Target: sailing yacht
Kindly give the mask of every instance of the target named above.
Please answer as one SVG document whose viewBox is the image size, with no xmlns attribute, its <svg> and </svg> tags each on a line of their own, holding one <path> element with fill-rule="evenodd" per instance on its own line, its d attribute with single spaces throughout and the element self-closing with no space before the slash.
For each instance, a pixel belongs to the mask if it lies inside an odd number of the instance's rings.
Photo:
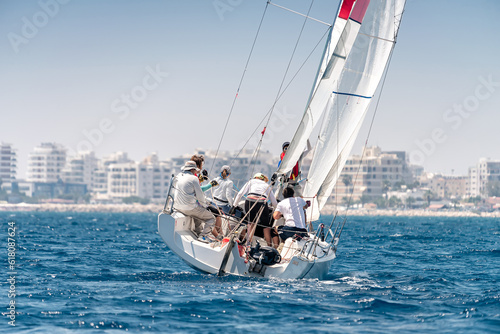
<svg viewBox="0 0 500 334">
<path fill-rule="evenodd" d="M 319 220 L 321 210 L 333 190 L 361 127 L 371 101 L 386 69 L 394 48 L 406 0 L 342 0 L 339 4 L 329 31 L 317 74 L 304 113 L 286 153 L 276 173 L 277 189 L 289 186 L 289 174 L 308 144 L 314 129 L 320 126 L 319 134 L 315 142 L 314 154 L 308 174 L 301 184 L 301 195 L 312 202 L 307 212 L 308 221 Z M 345 219 L 329 226 L 319 224 L 317 230 L 309 232 L 309 236 L 300 240 L 289 238 L 275 251 L 270 251 L 255 238 L 243 244 L 239 241 L 243 225 L 241 219 L 228 215 L 222 216 L 225 238 L 217 242 L 205 243 L 199 241 L 193 231 L 193 218 L 173 210 L 175 179 L 172 175 L 169 193 L 163 210 L 158 216 L 158 232 L 169 248 L 192 267 L 205 273 L 221 275 L 229 274 L 243 276 L 293 279 L 310 278 L 325 278 L 335 257 L 338 243 Z M 280 253 L 270 261 L 268 254 Z M 268 0 L 267 5 L 274 4 Z"/>
</svg>

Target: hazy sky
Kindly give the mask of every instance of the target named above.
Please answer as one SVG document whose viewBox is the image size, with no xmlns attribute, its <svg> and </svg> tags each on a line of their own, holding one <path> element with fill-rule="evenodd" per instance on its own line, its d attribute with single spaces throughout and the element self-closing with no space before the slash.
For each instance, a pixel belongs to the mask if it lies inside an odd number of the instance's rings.
<svg viewBox="0 0 500 334">
<path fill-rule="evenodd" d="M 196 148 L 216 149 L 266 3 L 266 0 L 161 0 L 151 1 L 44 0 L 36 1 L 0 0 L 0 111 L 0 141 L 11 143 L 17 148 L 19 164 L 18 177 L 24 179 L 28 153 L 42 142 L 58 142 L 73 150 L 92 148 L 101 157 L 121 149 L 137 161 L 155 150 L 162 159 L 192 151 Z M 499 126 L 500 122 L 500 19 L 500 2 L 496 0 L 412 0 L 407 5 L 397 44 L 369 142 L 386 150 L 404 150 L 411 153 L 412 161 L 423 165 L 427 171 L 463 174 L 482 157 L 500 158 Z M 222 147 L 231 150 L 240 148 L 272 105 L 303 21 L 303 17 L 269 6 Z M 282 142 L 291 138 L 300 119 L 313 81 L 324 42 L 323 40 L 277 105 L 264 147 L 278 155 Z M 326 26 L 309 20 L 290 68 L 288 78 L 292 77 L 326 30 Z M 331 23 L 339 1 L 315 0 L 310 16 Z M 310 2 L 305 0 L 275 0 L 279 4 L 306 13 Z M 368 132 L 365 125 L 353 153 L 359 153 Z"/>
</svg>

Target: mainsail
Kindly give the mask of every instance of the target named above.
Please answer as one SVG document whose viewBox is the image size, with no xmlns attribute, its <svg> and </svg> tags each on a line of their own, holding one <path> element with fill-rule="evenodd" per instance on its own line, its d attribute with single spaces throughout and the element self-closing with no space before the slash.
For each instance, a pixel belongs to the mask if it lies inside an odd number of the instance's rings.
<svg viewBox="0 0 500 334">
<path fill-rule="evenodd" d="M 344 0 L 340 4 L 334 25 L 331 28 L 327 41 L 318 73 L 304 115 L 285 156 L 277 172 L 284 174 L 292 169 L 306 146 L 307 140 L 320 119 L 331 96 L 332 90 L 340 75 L 348 56 L 349 56 L 358 33 L 370 0 Z"/>
<path fill-rule="evenodd" d="M 287 152 L 278 172 L 287 172 L 297 160 L 305 146 L 303 142 L 309 137 L 320 115 L 325 112 L 324 119 L 316 145 L 314 155 L 303 192 L 304 197 L 315 198 L 314 205 L 310 208 L 308 218 L 313 220 L 319 218 L 319 212 L 330 195 L 342 170 L 363 122 L 371 100 L 382 77 L 393 49 L 404 7 L 405 0 L 379 0 L 363 1 L 357 0 L 347 21 L 359 23 L 355 28 L 349 28 L 349 32 L 355 30 L 354 40 L 351 45 L 352 35 L 345 39 L 346 29 L 338 41 L 334 53 L 325 53 L 324 58 L 332 57 L 321 74 L 325 63 L 323 59 L 317 82 L 302 121 L 297 130 L 289 149 L 293 149 L 292 155 Z M 344 59 L 337 57 L 337 50 L 348 50 Z M 329 78 L 325 79 L 325 73 L 328 73 L 332 58 L 335 62 Z M 347 2 L 343 1 L 340 12 Z M 336 20 L 334 28 L 339 20 L 340 16 Z"/>
</svg>

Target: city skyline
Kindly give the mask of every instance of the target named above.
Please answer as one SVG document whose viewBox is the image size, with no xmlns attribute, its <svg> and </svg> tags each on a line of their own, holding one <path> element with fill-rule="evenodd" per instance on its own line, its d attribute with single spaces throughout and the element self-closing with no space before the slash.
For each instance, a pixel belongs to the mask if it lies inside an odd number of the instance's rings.
<svg viewBox="0 0 500 334">
<path fill-rule="evenodd" d="M 172 175 L 179 173 L 186 161 L 190 159 L 191 153 L 162 160 L 154 153 L 139 161 L 129 159 L 127 152 L 117 152 L 102 158 L 96 157 L 94 152 L 82 152 L 76 156 L 66 156 L 66 150 L 62 145 L 54 143 L 41 143 L 28 157 L 28 174 L 26 179 L 16 179 L 14 171 L 17 160 L 11 145 L 3 143 L 0 153 L 1 166 L 0 173 L 1 182 L 0 201 L 16 202 L 23 201 L 37 201 L 51 199 L 66 201 L 105 203 L 138 200 L 145 202 L 152 200 L 162 202 L 166 197 Z M 351 194 L 353 200 L 364 203 L 371 200 L 378 205 L 386 206 L 389 194 L 400 199 L 408 198 L 419 199 L 418 205 L 430 204 L 430 199 L 439 200 L 462 200 L 468 202 L 490 197 L 490 204 L 497 204 L 496 198 L 500 196 L 500 160 L 495 161 L 480 159 L 476 165 L 470 168 L 467 176 L 450 176 L 425 172 L 422 167 L 408 164 L 407 151 L 383 151 L 379 146 L 368 147 L 363 158 L 359 155 L 350 155 L 335 187 L 327 201 L 331 204 L 346 200 L 346 195 Z M 205 167 L 215 166 L 207 180 L 214 179 L 223 165 L 231 165 L 231 179 L 238 190 L 257 171 L 269 176 L 274 173 L 277 164 L 276 157 L 268 152 L 262 152 L 250 171 L 247 167 L 254 154 L 249 150 L 240 153 L 236 159 L 234 152 L 219 152 L 217 161 L 213 161 L 216 152 L 202 150 L 195 153 L 205 155 Z M 304 175 L 308 175 L 311 159 L 305 158 L 302 162 L 301 171 Z M 397 203 L 391 200 L 392 205 Z"/>
<path fill-rule="evenodd" d="M 75 151 L 81 148 L 94 150 L 99 157 L 118 151 L 128 152 L 134 161 L 154 151 L 164 158 L 191 152 L 201 146 L 216 149 L 266 1 L 159 2 L 155 1 L 110 3 L 43 0 L 39 1 L 5 1 L 0 4 L 1 66 L 0 86 L 5 93 L 0 99 L 2 118 L 0 125 L 1 141 L 14 144 L 19 158 L 18 175 L 26 175 L 26 156 L 40 142 L 57 142 Z M 397 44 L 368 144 L 407 152 L 427 170 L 449 174 L 462 175 L 482 157 L 499 158 L 500 152 L 491 136 L 500 120 L 495 108 L 500 104 L 500 70 L 496 56 L 500 52 L 495 34 L 500 27 L 495 15 L 500 12 L 500 4 L 494 1 L 456 1 L 452 5 L 427 1 L 408 1 Z M 259 122 L 272 104 L 292 49 L 303 21 L 302 17 L 270 7 L 235 108 L 235 112 L 221 150 L 236 150 L 258 126 Z M 301 116 L 317 65 L 319 54 L 317 49 L 277 106 L 264 148 L 278 155 L 283 141 L 290 139 Z M 309 21 L 290 72 L 294 73 L 325 31 L 324 25 Z M 317 0 L 309 15 L 330 23 L 338 3 Z M 360 152 L 367 135 L 373 106 L 352 154 Z M 282 1 L 283 5 L 306 14 L 309 4 L 297 1 Z"/>
<path fill-rule="evenodd" d="M 138 163 L 153 156 L 157 157 L 159 161 L 164 162 L 174 161 L 178 164 L 181 158 L 189 159 L 190 156 L 204 152 L 211 158 L 214 156 L 215 150 L 206 149 L 202 147 L 198 147 L 189 152 L 184 152 L 178 155 L 172 156 L 160 156 L 157 152 L 151 151 L 138 158 L 130 157 L 129 152 L 123 151 L 108 152 L 98 156 L 95 151 L 80 151 L 73 155 L 71 151 L 68 152 L 68 148 L 59 143 L 40 143 L 36 146 L 23 158 L 27 164 L 30 155 L 34 154 L 41 147 L 45 145 L 54 145 L 58 146 L 60 150 L 66 150 L 65 161 L 68 163 L 70 158 L 77 158 L 82 155 L 93 154 L 97 160 L 106 159 L 119 155 L 125 156 L 127 161 Z M 480 157 L 477 161 L 467 167 L 467 172 L 463 174 L 459 174 L 455 171 L 459 169 L 454 169 L 448 174 L 437 171 L 428 170 L 420 165 L 410 164 L 414 166 L 422 167 L 424 172 L 436 175 L 451 176 L 465 176 L 469 175 L 469 169 L 477 167 L 479 161 L 485 161 L 500 162 L 500 157 Z M 220 150 L 217 155 L 223 160 L 232 159 L 243 152 L 236 150 Z M 17 165 L 22 158 L 19 155 L 15 144 L 0 141 L 0 144 L 4 145 L 14 152 Z M 376 145 L 367 145 L 365 154 L 376 147 L 386 153 L 398 151 L 388 148 L 383 148 Z M 359 159 L 363 153 L 361 148 L 359 152 L 354 151 L 349 155 L 349 159 L 355 158 Z M 16 168 L 16 179 L 20 180 L 27 179 L 27 169 L 25 174 L 21 175 L 18 168 Z M 273 160 L 279 161 L 279 155 L 274 155 Z M 211 162 L 204 167 L 210 170 Z M 409 157 L 410 152 L 401 150 Z M 245 152 L 243 156 L 249 155 L 249 152 Z M 312 152 L 306 157 L 311 158 Z M 220 160 L 217 165 L 220 165 Z M 365 155 L 365 160 L 367 159 Z"/>
</svg>

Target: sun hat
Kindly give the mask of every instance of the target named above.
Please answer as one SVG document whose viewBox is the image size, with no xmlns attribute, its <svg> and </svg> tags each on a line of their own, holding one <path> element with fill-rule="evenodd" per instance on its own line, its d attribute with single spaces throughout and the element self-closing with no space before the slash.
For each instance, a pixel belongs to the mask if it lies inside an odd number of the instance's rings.
<svg viewBox="0 0 500 334">
<path fill-rule="evenodd" d="M 221 174 L 224 170 L 228 173 L 226 174 L 231 174 L 231 170 L 230 166 L 226 165 L 224 165 L 223 167 L 222 165 L 221 172 Z"/>
<path fill-rule="evenodd" d="M 195 162 L 190 160 L 190 161 L 185 162 L 184 166 L 182 167 L 181 168 L 182 171 L 186 171 L 195 169 L 198 173 L 200 171 L 199 167 L 198 169 Z"/>
<path fill-rule="evenodd" d="M 253 178 L 255 179 L 256 178 L 260 179 L 265 181 L 267 178 L 265 175 L 259 172 L 260 173 L 256 173 Z"/>
</svg>

